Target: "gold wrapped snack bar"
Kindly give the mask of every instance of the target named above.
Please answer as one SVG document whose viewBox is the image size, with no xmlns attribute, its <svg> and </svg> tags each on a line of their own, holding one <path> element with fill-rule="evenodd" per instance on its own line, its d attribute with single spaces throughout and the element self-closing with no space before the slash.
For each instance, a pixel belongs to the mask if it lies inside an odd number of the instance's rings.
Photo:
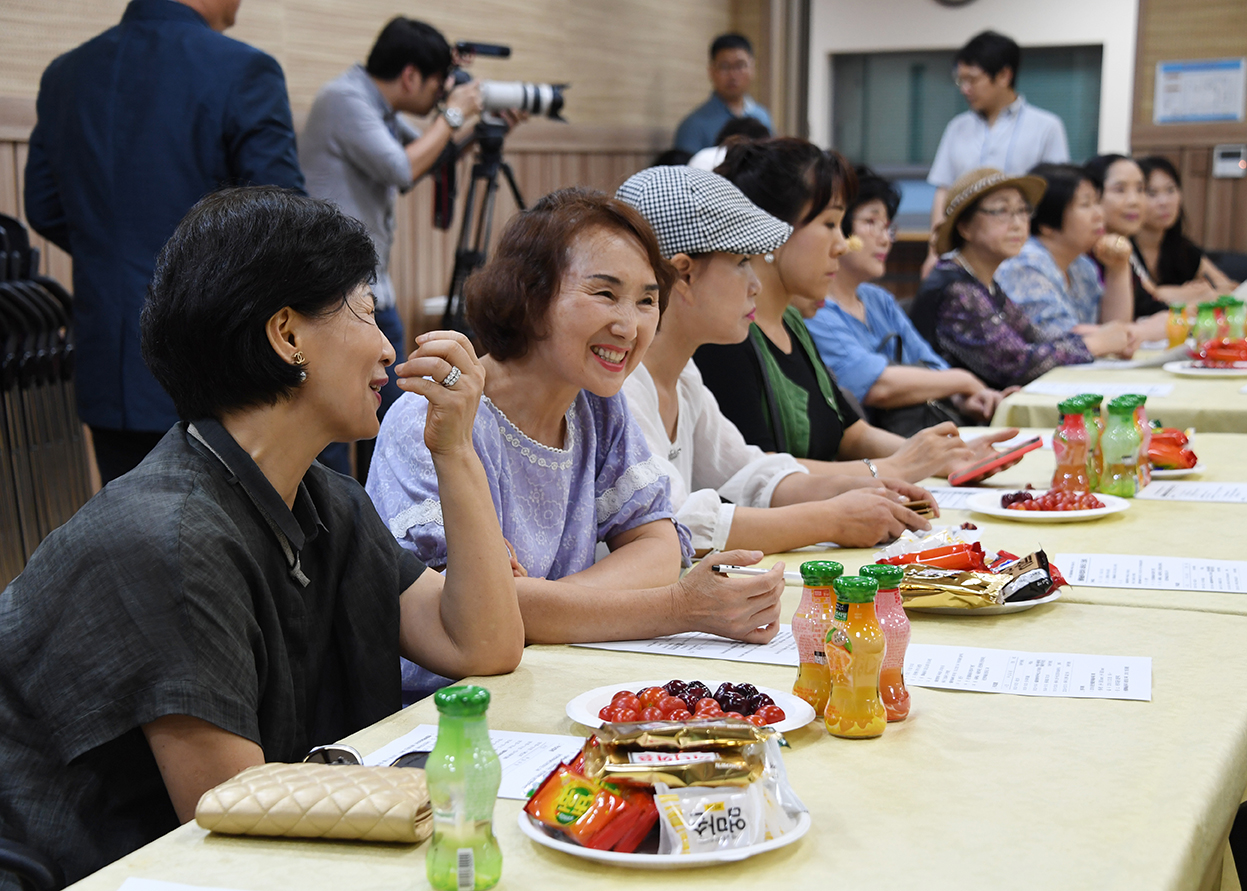
<svg viewBox="0 0 1247 891">
<path fill-rule="evenodd" d="M 673 788 L 696 786 L 744 785 L 759 779 L 766 766 L 765 743 L 776 731 L 733 719 L 684 722 L 650 722 L 623 724 L 606 724 L 584 748 L 584 774 L 594 780 L 622 780 L 643 784 L 664 783 Z"/>
<path fill-rule="evenodd" d="M 1008 574 L 954 570 L 917 564 L 904 565 L 904 576 L 899 588 L 905 606 L 922 607 L 946 607 L 971 609 L 1004 604 L 1004 588 L 1012 579 Z"/>
</svg>

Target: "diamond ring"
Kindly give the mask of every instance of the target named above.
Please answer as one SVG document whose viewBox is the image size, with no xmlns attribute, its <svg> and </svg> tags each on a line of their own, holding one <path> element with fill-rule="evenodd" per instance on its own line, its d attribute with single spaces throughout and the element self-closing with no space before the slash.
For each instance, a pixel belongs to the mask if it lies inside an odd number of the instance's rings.
<svg viewBox="0 0 1247 891">
<path fill-rule="evenodd" d="M 441 381 L 441 385 L 447 388 L 453 388 L 461 376 L 461 372 L 459 368 L 455 366 L 452 366 L 450 371 L 446 377 Z"/>
</svg>

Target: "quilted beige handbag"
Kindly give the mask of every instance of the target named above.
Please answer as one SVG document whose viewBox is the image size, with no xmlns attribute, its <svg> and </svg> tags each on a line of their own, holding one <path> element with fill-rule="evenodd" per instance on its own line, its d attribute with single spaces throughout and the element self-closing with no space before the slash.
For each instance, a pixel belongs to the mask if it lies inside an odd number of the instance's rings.
<svg viewBox="0 0 1247 891">
<path fill-rule="evenodd" d="M 204 794 L 196 807 L 196 822 L 204 829 L 223 834 L 345 839 L 371 841 L 417 843 L 431 835 L 432 815 L 424 770 L 410 768 L 304 763 L 269 763 L 246 770 Z"/>
</svg>

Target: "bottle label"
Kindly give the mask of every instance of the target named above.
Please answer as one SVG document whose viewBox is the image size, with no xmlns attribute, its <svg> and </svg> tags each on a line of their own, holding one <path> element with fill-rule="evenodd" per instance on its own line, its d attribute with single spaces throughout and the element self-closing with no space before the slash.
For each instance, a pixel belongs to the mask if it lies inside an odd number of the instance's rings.
<svg viewBox="0 0 1247 891">
<path fill-rule="evenodd" d="M 846 633 L 840 627 L 833 627 L 828 633 L 826 639 L 827 643 L 837 647 L 852 655 L 852 642 Z"/>
<path fill-rule="evenodd" d="M 457 849 L 457 885 L 458 891 L 473 891 L 475 883 L 474 850 L 470 847 Z"/>
</svg>

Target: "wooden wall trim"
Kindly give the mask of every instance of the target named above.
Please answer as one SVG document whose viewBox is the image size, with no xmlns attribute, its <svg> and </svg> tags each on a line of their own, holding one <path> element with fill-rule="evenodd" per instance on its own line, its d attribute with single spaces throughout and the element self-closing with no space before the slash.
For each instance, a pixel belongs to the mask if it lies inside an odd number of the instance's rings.
<svg viewBox="0 0 1247 891">
<path fill-rule="evenodd" d="M 1140 150 L 1176 147 L 1211 147 L 1218 144 L 1247 142 L 1247 123 L 1227 123 L 1181 124 L 1135 124 L 1132 136 L 1132 146 L 1136 155 Z"/>
<path fill-rule="evenodd" d="M 0 95 L 0 141 L 27 141 L 36 121 L 35 100 L 30 98 L 4 95 Z"/>
</svg>

